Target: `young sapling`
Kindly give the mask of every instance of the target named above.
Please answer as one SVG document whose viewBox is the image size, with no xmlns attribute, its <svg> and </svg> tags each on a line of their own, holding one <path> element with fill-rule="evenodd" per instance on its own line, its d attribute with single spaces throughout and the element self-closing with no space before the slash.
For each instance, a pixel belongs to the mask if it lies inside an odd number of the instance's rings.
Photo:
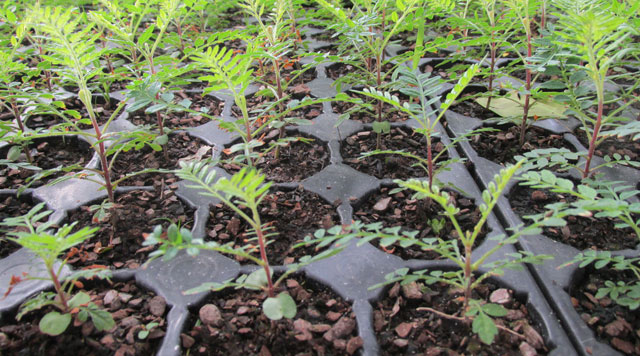
<svg viewBox="0 0 640 356">
<path fill-rule="evenodd" d="M 204 243 L 202 239 L 193 238 L 187 229 L 178 229 L 175 225 L 171 225 L 164 236 L 160 225 L 146 238 L 145 245 L 160 245 L 158 249 L 150 254 L 151 259 L 161 256 L 166 260 L 174 257 L 180 249 L 186 249 L 188 254 L 197 255 L 200 250 L 212 250 L 248 259 L 258 265 L 259 269 L 249 275 L 243 275 L 234 281 L 230 280 L 223 283 L 206 283 L 199 287 L 187 291 L 187 293 L 196 293 L 230 287 L 256 289 L 264 289 L 268 295 L 263 304 L 263 310 L 266 316 L 271 319 L 292 318 L 296 315 L 297 307 L 292 297 L 286 292 L 276 293 L 281 282 L 301 267 L 314 261 L 331 256 L 340 250 L 328 250 L 313 257 L 305 256 L 297 263 L 289 265 L 287 271 L 274 281 L 273 272 L 270 266 L 266 249 L 269 237 L 273 239 L 276 235 L 267 224 L 262 223 L 258 207 L 267 194 L 272 182 L 265 182 L 266 177 L 254 168 L 245 167 L 228 179 L 224 177 L 216 180 L 216 172 L 213 165 L 203 161 L 186 163 L 181 161 L 181 169 L 175 172 L 179 177 L 192 183 L 187 187 L 199 190 L 200 194 L 218 199 L 236 213 L 251 226 L 251 233 L 256 237 L 258 243 L 259 257 L 252 256 L 250 246 L 232 247 L 233 242 L 222 245 L 214 241 Z"/>
<path fill-rule="evenodd" d="M 78 271 L 66 276 L 63 275 L 63 269 L 66 264 L 66 260 L 58 261 L 66 251 L 92 237 L 97 228 L 91 229 L 85 226 L 72 234 L 76 223 L 55 229 L 51 221 L 41 222 L 53 211 L 41 211 L 46 204 L 40 203 L 23 216 L 5 219 L 0 225 L 11 230 L 6 231 L 9 240 L 13 241 L 30 251 L 40 258 L 47 273 L 47 277 L 39 276 L 14 277 L 6 294 L 9 294 L 15 285 L 25 280 L 46 280 L 52 283 L 54 287 L 54 292 L 43 292 L 23 303 L 20 307 L 16 317 L 18 321 L 27 313 L 52 305 L 57 310 L 48 312 L 39 322 L 40 331 L 50 335 L 58 335 L 65 332 L 74 317 L 82 323 L 90 317 L 96 330 L 110 330 L 115 324 L 111 314 L 92 303 L 89 295 L 83 292 L 72 293 L 77 281 L 81 278 L 107 278 L 111 275 L 107 269 L 90 269 Z"/>
<path fill-rule="evenodd" d="M 423 199 L 430 198 L 444 209 L 444 215 L 454 226 L 458 240 L 448 241 L 436 237 L 416 238 L 418 231 L 402 231 L 401 227 L 383 228 L 380 223 L 364 224 L 357 222 L 345 228 L 338 226 L 328 230 L 318 230 L 313 238 L 309 238 L 302 244 L 317 244 L 322 247 L 330 244 L 344 245 L 354 238 L 360 238 L 358 245 L 379 238 L 380 246 L 387 247 L 396 244 L 403 248 L 415 245 L 425 250 L 431 250 L 455 264 L 459 269 L 452 271 L 431 271 L 423 270 L 410 273 L 408 269 L 404 268 L 387 275 L 385 282 L 369 287 L 372 289 L 398 282 L 405 284 L 417 281 L 423 281 L 428 284 L 443 282 L 463 291 L 463 306 L 456 315 L 450 315 L 424 306 L 418 309 L 434 313 L 445 318 L 457 320 L 469 325 L 485 344 L 491 344 L 499 329 L 512 333 L 513 331 L 494 322 L 492 317 L 504 316 L 506 312 L 503 307 L 492 303 L 486 303 L 472 299 L 472 291 L 489 277 L 503 274 L 505 269 L 522 270 L 524 263 L 539 263 L 552 257 L 544 255 L 537 256 L 524 252 L 506 254 L 505 258 L 488 262 L 492 256 L 506 245 L 516 243 L 521 236 L 539 233 L 542 226 L 559 226 L 565 223 L 563 217 L 567 215 L 562 211 L 553 211 L 549 216 L 536 216 L 530 225 L 513 230 L 508 236 L 502 235 L 491 239 L 497 241 L 494 246 L 479 256 L 475 255 L 473 247 L 482 229 L 506 187 L 524 162 L 520 161 L 515 165 L 508 166 L 500 171 L 482 194 L 483 203 L 478 207 L 481 215 L 477 223 L 470 229 L 464 231 L 457 219 L 460 209 L 451 202 L 450 193 L 443 190 L 436 184 L 430 187 L 428 182 L 413 179 L 406 181 L 396 180 L 400 187 L 415 192 L 413 198 Z M 462 251 L 457 244 L 462 244 Z"/>
</svg>

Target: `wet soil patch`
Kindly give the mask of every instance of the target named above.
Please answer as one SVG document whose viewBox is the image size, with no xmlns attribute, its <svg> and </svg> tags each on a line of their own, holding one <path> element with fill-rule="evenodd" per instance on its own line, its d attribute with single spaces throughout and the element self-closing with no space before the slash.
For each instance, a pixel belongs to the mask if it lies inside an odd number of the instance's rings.
<svg viewBox="0 0 640 356">
<path fill-rule="evenodd" d="M 262 303 L 266 297 L 265 293 L 241 289 L 217 293 L 211 296 L 202 307 L 193 311 L 186 330 L 181 336 L 183 350 L 192 355 L 301 355 L 305 354 L 324 355 L 352 355 L 361 348 L 363 341 L 357 334 L 357 324 L 351 306 L 327 288 L 320 287 L 301 278 L 292 278 L 284 281 L 287 291 L 296 302 L 298 311 L 294 319 L 269 320 L 262 312 Z"/>
<path fill-rule="evenodd" d="M 110 284 L 105 281 L 88 281 L 84 283 L 84 292 L 91 296 L 91 301 L 102 309 L 109 311 L 117 324 L 109 331 L 97 331 L 90 320 L 82 324 L 76 318 L 62 335 L 55 337 L 40 333 L 38 323 L 45 313 L 54 309 L 49 307 L 42 310 L 28 313 L 19 322 L 15 324 L 15 314 L 3 319 L 3 324 L 0 328 L 0 332 L 5 337 L 0 345 L 0 351 L 7 355 L 67 355 L 71 353 L 82 355 L 154 355 L 160 346 L 167 326 L 166 317 L 168 309 L 164 299 L 138 287 L 133 281 Z M 137 335 L 147 325 L 152 322 L 159 323 L 150 332 L 146 338 L 142 339 Z"/>
<path fill-rule="evenodd" d="M 358 93 L 352 92 L 348 92 L 350 97 L 362 100 L 364 104 L 355 104 L 350 102 L 336 101 L 331 103 L 333 111 L 339 114 L 349 114 L 349 119 L 365 123 L 374 123 L 377 119 L 377 100 Z M 382 120 L 390 122 L 402 122 L 411 119 L 409 115 L 388 104 L 384 103 L 382 105 Z M 398 92 L 393 92 L 392 94 L 398 97 L 401 104 L 407 103 L 410 99 L 409 97 Z"/>
<path fill-rule="evenodd" d="M 463 306 L 462 291 L 453 289 L 444 283 L 428 286 L 414 282 L 405 286 L 395 285 L 387 292 L 387 296 L 374 307 L 373 325 L 381 350 L 381 355 L 411 355 L 415 354 L 436 355 L 524 355 L 547 354 L 548 350 L 539 332 L 535 330 L 531 312 L 521 302 L 516 299 L 511 290 L 502 288 L 491 282 L 486 282 L 474 290 L 472 297 L 477 300 L 489 302 L 498 299 L 503 307 L 507 309 L 507 316 L 494 319 L 496 323 L 518 333 L 520 337 L 503 330 L 498 334 L 491 345 L 483 344 L 478 336 L 472 332 L 471 324 L 443 317 L 417 308 L 428 307 L 447 314 L 458 316 Z"/>
<path fill-rule="evenodd" d="M 570 245 L 580 250 L 590 249 L 605 250 L 611 250 L 634 249 L 640 240 L 635 236 L 630 228 L 620 229 L 615 227 L 616 221 L 612 219 L 575 216 L 569 216 L 565 218 L 567 225 L 563 227 L 544 227 L 544 235 L 556 241 Z M 547 211 L 544 206 L 558 202 L 571 202 L 576 199 L 572 196 L 567 196 L 545 190 L 539 190 L 523 186 L 517 186 L 508 197 L 513 210 L 521 217 L 528 215 L 543 213 Z"/>
<path fill-rule="evenodd" d="M 344 163 L 359 171 L 380 178 L 404 179 L 428 176 L 427 172 L 421 167 L 413 166 L 417 161 L 407 157 L 391 154 L 383 154 L 370 156 L 360 160 L 361 154 L 375 150 L 377 133 L 367 130 L 356 133 L 341 142 L 341 153 Z M 381 150 L 400 150 L 412 153 L 421 157 L 426 157 L 427 147 L 425 137 L 408 128 L 398 127 L 392 129 L 389 134 L 382 135 Z M 440 142 L 433 139 L 432 146 L 433 156 L 445 149 L 444 145 Z M 440 160 L 446 159 L 446 155 L 441 156 Z"/>
<path fill-rule="evenodd" d="M 127 152 L 123 152 L 118 155 L 111 172 L 113 180 L 119 179 L 127 174 L 139 172 L 145 169 L 175 169 L 179 168 L 179 160 L 184 159 L 205 159 L 210 157 L 212 153 L 212 147 L 208 145 L 201 140 L 191 136 L 185 132 L 180 132 L 169 135 L 169 140 L 166 144 L 162 146 L 162 151 L 155 151 L 148 146 L 138 150 L 133 149 Z M 152 186 L 154 182 L 159 179 L 158 173 L 143 173 L 145 174 L 136 175 L 123 181 L 120 185 L 135 186 Z M 167 179 L 176 176 L 172 173 L 163 173 L 163 179 Z"/>
<path fill-rule="evenodd" d="M 7 218 L 18 217 L 27 214 L 37 203 L 32 202 L 30 198 L 23 195 L 19 198 L 13 195 L 0 195 L 0 222 Z M 12 241 L 2 238 L 0 241 L 0 258 L 6 257 L 20 248 L 20 245 Z M 2 227 L 2 229 L 10 229 L 10 227 Z"/>
<path fill-rule="evenodd" d="M 136 190 L 116 195 L 117 215 L 112 215 L 101 222 L 94 219 L 94 212 L 90 211 L 89 206 L 83 206 L 78 210 L 70 212 L 67 221 L 78 222 L 77 226 L 82 227 L 86 226 L 99 228 L 94 237 L 73 249 L 68 255 L 70 264 L 77 268 L 85 267 L 96 264 L 105 265 L 112 269 L 117 268 L 136 268 L 147 260 L 147 255 L 154 247 L 142 247 L 144 233 L 151 233 L 156 225 L 161 225 L 166 228 L 172 222 L 188 229 L 192 227 L 195 209 L 190 208 L 187 204 L 180 201 L 174 193 L 176 179 L 172 178 L 165 181 L 161 188 L 161 182 L 157 182 L 154 191 Z M 115 232 L 112 227 L 115 223 Z"/>
<path fill-rule="evenodd" d="M 266 249 L 270 264 L 275 265 L 289 264 L 306 255 L 312 255 L 316 253 L 313 247 L 303 247 L 292 250 L 293 245 L 304 240 L 305 236 L 310 235 L 318 229 L 323 228 L 327 229 L 341 222 L 337 212 L 337 205 L 328 203 L 318 195 L 300 187 L 294 190 L 286 191 L 282 190 L 269 193 L 260 205 L 259 210 L 262 223 L 270 227 L 269 233 L 277 233 L 277 235 L 268 238 L 269 242 Z M 232 241 L 236 247 L 248 244 L 253 246 L 252 254 L 259 258 L 258 242 L 253 234 L 249 234 L 250 227 L 243 219 L 224 204 L 220 203 L 212 206 L 207 224 L 207 239 L 225 243 Z M 252 262 L 239 257 L 234 257 L 242 263 L 252 263 Z"/>
<path fill-rule="evenodd" d="M 427 238 L 439 238 L 445 240 L 456 240 L 458 237 L 452 224 L 445 214 L 440 205 L 429 199 L 420 200 L 412 198 L 412 192 L 407 190 L 391 194 L 392 190 L 398 186 L 384 187 L 355 204 L 354 211 L 355 219 L 362 221 L 366 224 L 380 222 L 386 227 L 394 227 L 399 226 L 408 231 L 420 231 L 416 236 L 417 241 Z M 460 210 L 456 217 L 463 231 L 472 231 L 475 225 L 480 220 L 480 212 L 471 199 L 465 198 L 455 191 L 450 194 L 456 205 Z M 371 242 L 378 248 L 407 260 L 412 259 L 435 259 L 440 257 L 436 252 L 421 249 L 417 244 L 404 248 L 395 244 L 384 248 L 379 245 L 379 238 Z M 474 246 L 479 246 L 486 235 L 487 230 L 484 226 L 482 231 Z M 462 252 L 463 246 L 458 244 Z"/>
<path fill-rule="evenodd" d="M 214 116 L 221 116 L 225 103 L 210 95 L 203 95 L 198 93 L 179 91 L 174 93 L 179 101 L 186 99 L 192 101 L 188 109 Z M 185 111 L 173 111 L 168 113 L 163 111 L 159 113 L 164 121 L 164 126 L 168 128 L 175 129 L 191 127 L 195 127 L 208 123 L 210 119 L 202 115 Z M 141 109 L 131 114 L 129 121 L 136 125 L 157 125 L 157 113 L 147 114 Z"/>
<path fill-rule="evenodd" d="M 83 167 L 89 163 L 94 153 L 94 151 L 86 141 L 81 140 L 74 136 L 60 137 L 52 137 L 35 141 L 29 146 L 33 161 L 32 165 L 45 170 L 53 169 L 60 166 L 64 167 L 68 167 L 74 164 Z M 14 169 L 6 166 L 0 167 L 0 189 L 16 189 L 27 184 L 27 179 L 42 172 L 40 171 L 21 168 Z M 41 186 L 49 181 L 62 176 L 67 172 L 61 171 L 49 175 L 41 180 L 36 181 L 30 186 L 34 188 Z"/>
<path fill-rule="evenodd" d="M 562 134 L 554 134 L 536 126 L 530 126 L 525 133 L 525 137 L 524 144 L 521 146 L 519 142 L 520 132 L 520 126 L 508 125 L 499 131 L 492 131 L 482 132 L 472 137 L 470 143 L 474 150 L 482 157 L 502 165 L 516 163 L 514 157 L 536 149 L 559 148 L 565 148 L 573 151 L 573 147 L 569 143 L 565 141 Z"/>
<path fill-rule="evenodd" d="M 275 182 L 286 182 L 301 181 L 320 171 L 330 164 L 330 153 L 326 144 L 318 139 L 303 135 L 294 133 L 290 133 L 286 136 L 293 137 L 300 137 L 299 140 L 291 142 L 287 146 L 281 147 L 277 159 L 275 149 L 261 155 L 261 157 L 255 162 L 255 166 L 259 169 L 267 176 L 267 180 Z M 242 168 L 240 164 L 233 162 L 233 158 L 241 152 L 237 152 L 230 155 L 223 151 L 222 158 L 230 161 L 221 165 L 229 174 L 234 174 Z M 276 129 L 271 131 L 265 138 L 266 145 L 276 141 L 280 131 Z"/>
<path fill-rule="evenodd" d="M 590 265 L 585 271 L 583 279 L 574 284 L 571 294 L 574 307 L 583 320 L 595 333 L 599 341 L 607 343 L 622 353 L 629 355 L 640 355 L 640 337 L 636 331 L 640 328 L 640 314 L 638 310 L 633 311 L 626 307 L 619 305 L 608 297 L 596 298 L 599 289 L 605 287 L 605 282 L 610 281 L 616 283 L 623 280 L 627 285 L 632 285 L 638 280 L 631 271 L 621 271 L 610 268 L 605 268 L 597 270 Z"/>
</svg>

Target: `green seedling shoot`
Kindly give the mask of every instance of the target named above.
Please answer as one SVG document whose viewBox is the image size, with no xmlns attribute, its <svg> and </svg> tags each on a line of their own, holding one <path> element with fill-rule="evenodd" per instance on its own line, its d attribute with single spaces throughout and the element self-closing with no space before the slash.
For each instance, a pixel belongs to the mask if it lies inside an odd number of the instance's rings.
<svg viewBox="0 0 640 356">
<path fill-rule="evenodd" d="M 248 275 L 243 275 L 234 281 L 230 280 L 223 283 L 207 283 L 185 292 L 190 294 L 213 290 L 215 291 L 230 287 L 266 290 L 267 297 L 263 303 L 263 311 L 268 318 L 275 320 L 283 318 L 293 318 L 297 312 L 295 301 L 287 292 L 281 292 L 276 295 L 280 283 L 303 266 L 320 259 L 329 257 L 340 251 L 339 249 L 326 251 L 315 256 L 305 256 L 297 263 L 289 265 L 287 271 L 273 281 L 273 272 L 270 266 L 266 249 L 269 238 L 274 238 L 276 234 L 267 225 L 262 223 L 258 207 L 267 194 L 272 182 L 265 182 L 266 177 L 254 168 L 244 167 L 230 179 L 222 178 L 215 180 L 217 172 L 213 169 L 214 165 L 204 162 L 181 162 L 181 169 L 175 172 L 179 177 L 192 183 L 187 187 L 199 190 L 202 195 L 217 198 L 234 211 L 251 226 L 251 232 L 257 240 L 259 249 L 259 258 L 252 255 L 250 246 L 232 247 L 232 242 L 222 245 L 214 241 L 204 242 L 201 238 L 195 239 L 188 230 L 171 225 L 164 236 L 159 225 L 147 239 L 144 245 L 160 245 L 158 249 L 150 254 L 151 259 L 161 256 L 166 260 L 172 258 L 182 249 L 186 249 L 188 254 L 197 255 L 200 249 L 216 251 L 245 258 L 258 265 L 259 269 Z"/>
<path fill-rule="evenodd" d="M 361 94 L 374 98 L 391 105 L 408 114 L 420 123 L 419 132 L 424 135 L 427 145 L 426 160 L 422 156 L 400 151 L 377 150 L 363 154 L 366 156 L 378 154 L 397 154 L 413 158 L 426 169 L 429 181 L 429 187 L 433 186 L 434 178 L 436 171 L 435 167 L 437 159 L 447 151 L 444 150 L 434 156 L 432 151 L 433 137 L 437 134 L 436 127 L 446 112 L 479 70 L 478 65 L 471 65 L 460 78 L 458 82 L 447 95 L 445 101 L 440 104 L 439 112 L 432 110 L 432 105 L 438 101 L 436 94 L 440 91 L 439 77 L 431 77 L 431 73 L 420 73 L 416 70 L 412 71 L 404 67 L 399 67 L 393 76 L 393 80 L 398 82 L 399 92 L 419 100 L 419 104 L 400 103 L 397 97 L 387 92 L 379 91 L 374 88 L 364 89 Z M 437 117 L 433 118 L 436 113 Z"/>
<path fill-rule="evenodd" d="M 510 181 L 522 165 L 522 161 L 502 169 L 482 194 L 483 203 L 479 207 L 482 216 L 471 230 L 463 230 L 456 217 L 460 209 L 451 203 L 450 193 L 440 189 L 438 185 L 429 186 L 427 182 L 413 179 L 408 181 L 395 180 L 402 188 L 409 189 L 415 193 L 413 197 L 419 199 L 430 198 L 444 209 L 444 214 L 454 227 L 459 241 L 449 241 L 436 237 L 416 238 L 418 231 L 402 231 L 401 227 L 383 228 L 381 223 L 365 224 L 357 222 L 346 228 L 339 226 L 326 230 L 319 230 L 302 244 L 318 244 L 319 247 L 331 244 L 344 245 L 354 238 L 360 238 L 358 245 L 378 238 L 381 246 L 386 247 L 396 244 L 404 248 L 415 245 L 425 250 L 431 250 L 455 264 L 459 269 L 451 271 L 431 271 L 423 270 L 411 272 L 406 268 L 387 274 L 385 282 L 369 287 L 373 289 L 397 282 L 404 284 L 419 281 L 429 284 L 443 282 L 463 291 L 464 295 L 464 305 L 456 315 L 451 315 L 423 306 L 419 310 L 429 311 L 442 317 L 459 321 L 471 326 L 473 332 L 477 334 L 484 343 L 491 344 L 499 330 L 514 333 L 506 327 L 496 324 L 492 318 L 506 315 L 506 310 L 497 304 L 481 302 L 472 298 L 472 291 L 489 277 L 504 274 L 505 269 L 522 270 L 524 263 L 540 263 L 551 256 L 535 256 L 528 252 L 508 253 L 504 259 L 489 261 L 492 256 L 506 245 L 516 243 L 521 236 L 540 233 L 540 226 L 562 226 L 565 222 L 562 218 L 567 215 L 561 211 L 554 211 L 551 215 L 533 217 L 534 221 L 529 225 L 513 231 L 507 236 L 503 235 L 491 238 L 497 241 L 496 245 L 479 256 L 473 256 L 473 246 L 492 211 Z M 458 242 L 464 249 L 459 249 Z"/>
<path fill-rule="evenodd" d="M 40 211 L 45 207 L 45 203 L 40 203 L 23 216 L 5 219 L 0 225 L 11 230 L 6 231 L 9 240 L 13 241 L 30 251 L 40 258 L 47 273 L 46 277 L 42 276 L 13 277 L 9 288 L 6 294 L 8 295 L 16 284 L 25 280 L 45 280 L 51 282 L 54 287 L 54 292 L 43 292 L 23 303 L 20 307 L 16 317 L 18 321 L 27 313 L 50 306 L 56 309 L 47 313 L 39 322 L 41 332 L 54 336 L 65 332 L 74 317 L 83 323 L 90 317 L 97 330 L 110 330 L 115 324 L 111 314 L 92 303 L 89 295 L 83 292 L 72 293 L 78 279 L 95 277 L 108 278 L 110 274 L 109 270 L 99 269 L 91 269 L 78 271 L 66 276 L 61 275 L 67 260 L 59 261 L 66 251 L 92 237 L 97 228 L 92 229 L 85 227 L 72 233 L 76 223 L 55 229 L 52 222 L 41 222 L 53 211 Z"/>
</svg>

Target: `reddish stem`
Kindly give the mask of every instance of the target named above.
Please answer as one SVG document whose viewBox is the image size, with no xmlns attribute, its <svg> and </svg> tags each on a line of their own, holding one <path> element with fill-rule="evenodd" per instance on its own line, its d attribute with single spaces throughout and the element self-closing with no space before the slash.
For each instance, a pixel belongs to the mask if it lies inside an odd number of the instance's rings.
<svg viewBox="0 0 640 356">
<path fill-rule="evenodd" d="M 261 258 L 264 264 L 263 267 L 265 271 L 267 280 L 268 288 L 267 292 L 269 297 L 275 297 L 275 291 L 272 280 L 271 276 L 270 269 L 265 246 L 264 235 L 261 227 L 256 230 L 260 251 Z"/>
<path fill-rule="evenodd" d="M 465 246 L 465 261 L 464 272 L 465 282 L 464 301 L 463 312 L 466 313 L 469 303 L 470 298 L 471 300 L 471 292 L 472 292 L 471 288 L 473 275 L 472 274 L 471 262 L 472 250 L 472 246 Z"/>
<path fill-rule="evenodd" d="M 180 49 L 181 53 L 184 53 L 185 45 L 184 47 L 183 36 L 182 30 L 180 25 L 177 25 L 177 31 L 179 38 L 180 45 Z"/>
<path fill-rule="evenodd" d="M 599 132 L 601 128 L 603 113 L 603 102 L 602 98 L 598 98 L 598 106 L 597 119 L 591 139 L 589 143 L 589 147 L 588 154 L 586 158 L 586 162 L 582 177 L 583 179 L 588 177 L 590 172 L 590 164 L 595 151 L 596 143 Z"/>
<path fill-rule="evenodd" d="M 428 171 L 429 187 L 429 191 L 432 191 L 433 177 L 433 164 L 432 149 L 432 145 L 431 138 L 429 135 L 427 138 L 427 165 Z"/>
<path fill-rule="evenodd" d="M 60 302 L 63 306 L 63 310 L 66 314 L 69 310 L 66 298 L 65 293 L 62 289 L 62 287 L 58 278 L 53 269 L 51 266 L 48 270 L 49 273 L 55 288 L 57 294 L 60 300 Z"/>
<path fill-rule="evenodd" d="M 377 88 L 380 88 L 382 83 L 381 78 L 381 55 L 379 54 L 378 53 L 376 67 L 377 77 L 376 82 L 377 84 Z M 382 101 L 378 99 L 376 107 L 377 115 L 377 122 L 382 122 Z M 381 147 L 381 133 L 379 132 L 377 133 L 376 144 L 376 149 L 380 149 Z"/>
</svg>

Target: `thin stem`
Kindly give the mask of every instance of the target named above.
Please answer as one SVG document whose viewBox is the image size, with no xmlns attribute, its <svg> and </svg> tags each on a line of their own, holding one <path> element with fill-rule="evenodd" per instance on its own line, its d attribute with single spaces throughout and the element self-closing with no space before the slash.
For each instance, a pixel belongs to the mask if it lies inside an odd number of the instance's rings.
<svg viewBox="0 0 640 356">
<path fill-rule="evenodd" d="M 527 120 L 529 113 L 530 101 L 531 79 L 531 73 L 530 69 L 526 68 L 526 77 L 525 90 L 526 90 L 522 121 L 520 129 L 520 133 L 519 142 L 520 146 L 524 145 L 526 129 L 527 127 Z M 530 28 L 527 31 L 527 56 L 530 57 L 532 56 L 532 41 Z M 528 19 L 528 17 L 526 23 L 529 28 L 530 26 Z M 529 62 L 525 60 L 525 67 Z"/>
<path fill-rule="evenodd" d="M 587 156 L 585 166 L 582 177 L 584 179 L 588 177 L 590 173 L 590 166 L 594 153 L 595 153 L 596 143 L 602 123 L 603 109 L 603 101 L 599 91 L 598 93 L 598 100 L 597 119 L 591 139 L 589 143 L 589 147 Z"/>
<path fill-rule="evenodd" d="M 63 312 L 67 313 L 69 308 L 68 305 L 67 300 L 63 289 L 58 278 L 53 269 L 53 266 L 48 266 L 48 272 L 54 285 L 54 287 L 58 296 L 63 307 Z"/>
<path fill-rule="evenodd" d="M 10 100 L 12 111 L 13 111 L 20 130 L 23 134 L 25 131 L 25 129 L 15 98 L 12 97 Z M 33 159 L 29 150 L 28 145 L 26 145 L 22 147 L 27 159 L 27 160 L 30 164 L 33 163 Z"/>
</svg>

